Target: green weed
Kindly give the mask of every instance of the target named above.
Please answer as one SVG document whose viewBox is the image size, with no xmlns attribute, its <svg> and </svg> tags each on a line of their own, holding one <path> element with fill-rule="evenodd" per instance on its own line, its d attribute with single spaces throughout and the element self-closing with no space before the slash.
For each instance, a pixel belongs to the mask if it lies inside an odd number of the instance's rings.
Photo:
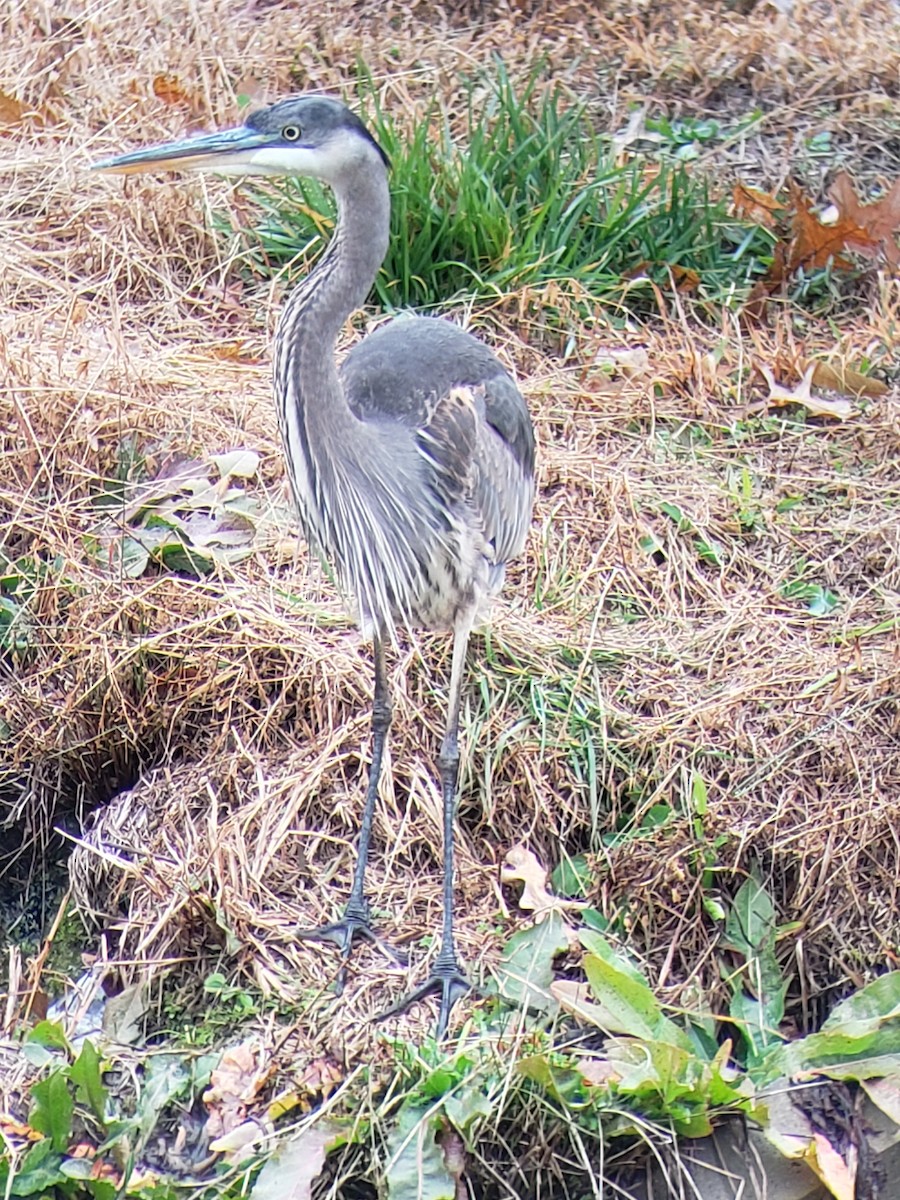
<svg viewBox="0 0 900 1200">
<path fill-rule="evenodd" d="M 765 119 L 760 109 L 751 111 L 733 125 L 723 126 L 718 120 L 711 118 L 686 116 L 670 118 L 664 115 L 646 117 L 643 123 L 643 131 L 663 150 L 679 161 L 685 162 L 695 160 L 704 150 L 716 145 L 724 145 L 738 141 L 746 136 Z"/>
<path fill-rule="evenodd" d="M 0 1184 L 8 1196 L 106 1200 L 131 1192 L 129 1181 L 167 1106 L 181 1102 L 187 1110 L 206 1085 L 219 1055 L 200 1057 L 158 1052 L 146 1057 L 136 1070 L 133 1053 L 127 1072 L 133 1088 L 109 1087 L 106 1076 L 116 1063 L 86 1038 L 73 1046 L 59 1025 L 44 1020 L 28 1032 L 21 1047 L 24 1058 L 42 1075 L 30 1088 L 27 1146 L 0 1159 Z M 114 1075 L 121 1085 L 121 1068 Z"/>
<path fill-rule="evenodd" d="M 8 556 L 0 545 L 0 659 L 5 655 L 17 662 L 28 661 L 38 650 L 43 639 L 41 623 L 35 613 L 35 607 L 40 589 L 47 587 L 57 587 L 67 594 L 72 592 L 72 586 L 63 576 L 64 560 L 60 555 L 48 561 L 37 555 L 26 555 L 15 558 Z"/>
<path fill-rule="evenodd" d="M 257 1016 L 264 1010 L 275 1011 L 277 1004 L 266 1002 L 260 993 L 230 982 L 224 974 L 215 971 L 204 979 L 202 998 L 195 997 L 192 989 L 169 990 L 163 1010 L 165 1025 L 174 1032 L 184 1046 L 204 1047 L 219 1044 L 224 1037 L 231 1036 L 243 1023 Z"/>
<path fill-rule="evenodd" d="M 833 591 L 820 583 L 801 578 L 787 582 L 780 591 L 784 599 L 803 602 L 806 606 L 807 611 L 813 616 L 822 617 L 831 615 L 840 604 L 840 599 Z"/>
<path fill-rule="evenodd" d="M 766 526 L 766 516 L 762 505 L 757 495 L 759 484 L 747 466 L 742 466 L 739 471 L 729 469 L 729 488 L 735 507 L 735 515 L 741 531 L 748 538 L 764 532 Z"/>
</svg>

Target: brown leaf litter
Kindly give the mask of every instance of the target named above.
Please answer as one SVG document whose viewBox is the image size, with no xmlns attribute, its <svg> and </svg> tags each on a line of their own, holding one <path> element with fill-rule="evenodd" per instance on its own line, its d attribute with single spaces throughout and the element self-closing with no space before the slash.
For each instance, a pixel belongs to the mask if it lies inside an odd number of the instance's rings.
<svg viewBox="0 0 900 1200">
<path fill-rule="evenodd" d="M 242 1123 L 264 1087 L 274 1073 L 275 1064 L 267 1060 L 266 1052 L 260 1043 L 250 1040 L 225 1049 L 217 1065 L 211 1072 L 210 1083 L 202 1098 L 209 1111 L 206 1123 L 206 1133 L 212 1141 L 229 1135 Z"/>
<path fill-rule="evenodd" d="M 572 912 L 587 906 L 582 902 L 568 899 L 554 895 L 547 886 L 549 873 L 532 851 L 522 844 L 509 849 L 500 868 L 500 879 L 502 883 L 522 882 L 523 886 L 518 902 L 520 908 L 533 913 L 538 924 L 554 911 Z"/>
</svg>

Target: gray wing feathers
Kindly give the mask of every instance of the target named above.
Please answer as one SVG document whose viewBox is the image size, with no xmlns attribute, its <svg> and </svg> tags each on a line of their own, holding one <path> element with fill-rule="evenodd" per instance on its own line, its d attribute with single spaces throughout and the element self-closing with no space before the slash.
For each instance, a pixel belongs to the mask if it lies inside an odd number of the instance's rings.
<svg viewBox="0 0 900 1200">
<path fill-rule="evenodd" d="M 349 352 L 341 367 L 342 382 L 352 410 L 363 420 L 397 422 L 415 432 L 432 455 L 443 485 L 457 494 L 445 496 L 451 503 L 462 499 L 458 489 L 465 488 L 498 565 L 521 552 L 530 522 L 533 495 L 534 439 L 530 418 L 522 396 L 496 356 L 480 342 L 456 326 L 439 318 L 398 318 L 369 335 Z M 463 389 L 470 391 L 469 403 L 460 405 Z"/>
<path fill-rule="evenodd" d="M 483 524 L 485 536 L 494 549 L 496 563 L 504 563 L 516 557 L 523 549 L 531 519 L 534 490 L 534 440 L 532 428 L 523 399 L 509 376 L 504 374 L 487 382 L 484 391 L 484 417 L 479 429 L 476 450 L 476 476 L 475 499 Z"/>
</svg>

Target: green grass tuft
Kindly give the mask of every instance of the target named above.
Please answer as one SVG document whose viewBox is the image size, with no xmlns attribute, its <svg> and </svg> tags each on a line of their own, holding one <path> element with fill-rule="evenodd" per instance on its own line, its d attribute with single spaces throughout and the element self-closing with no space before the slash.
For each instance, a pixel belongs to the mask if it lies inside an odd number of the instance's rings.
<svg viewBox="0 0 900 1200">
<path fill-rule="evenodd" d="M 436 102 L 410 132 L 382 110 L 370 80 L 362 73 L 358 98 L 363 114 L 392 161 L 393 237 L 374 291 L 383 309 L 426 308 L 455 300 L 490 300 L 527 288 L 555 284 L 559 295 L 584 309 L 599 301 L 645 311 L 657 306 L 657 288 L 686 287 L 701 300 L 721 304 L 743 296 L 754 278 L 763 272 L 772 249 L 766 232 L 729 216 L 726 199 L 714 196 L 707 177 L 666 156 L 615 161 L 610 140 L 596 132 L 587 106 L 560 86 L 541 88 L 538 72 L 518 90 L 499 63 L 492 76 L 470 81 L 464 117 L 454 123 Z M 319 182 L 295 178 L 255 191 L 264 216 L 255 228 L 242 234 L 251 268 L 264 276 L 309 266 L 329 238 L 336 217 L 333 196 Z M 232 236 L 237 232 L 220 213 L 218 228 Z"/>
</svg>

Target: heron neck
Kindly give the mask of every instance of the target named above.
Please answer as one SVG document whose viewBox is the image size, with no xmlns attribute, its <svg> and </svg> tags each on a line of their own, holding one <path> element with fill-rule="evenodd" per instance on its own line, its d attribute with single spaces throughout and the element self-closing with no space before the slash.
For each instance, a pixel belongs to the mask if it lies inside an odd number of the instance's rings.
<svg viewBox="0 0 900 1200">
<path fill-rule="evenodd" d="M 338 222 L 330 244 L 314 270 L 289 296 L 279 322 L 277 336 L 276 387 L 285 406 L 296 406 L 309 415 L 320 414 L 330 424 L 343 424 L 350 411 L 339 380 L 334 357 L 335 342 L 347 317 L 365 302 L 389 244 L 390 203 L 386 176 L 379 163 L 378 168 L 351 181 L 346 188 L 337 189 Z"/>
</svg>

